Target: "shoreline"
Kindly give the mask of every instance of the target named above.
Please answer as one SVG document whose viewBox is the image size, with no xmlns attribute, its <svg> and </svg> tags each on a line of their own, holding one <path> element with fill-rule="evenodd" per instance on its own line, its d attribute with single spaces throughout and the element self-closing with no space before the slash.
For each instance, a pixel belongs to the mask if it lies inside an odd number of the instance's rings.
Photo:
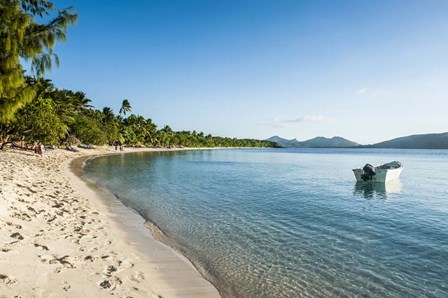
<svg viewBox="0 0 448 298">
<path fill-rule="evenodd" d="M 127 154 L 142 152 L 167 152 L 180 151 L 203 150 L 210 150 L 215 148 L 180 148 L 176 149 L 156 149 L 122 152 L 107 154 L 92 155 L 75 158 L 69 162 L 69 168 L 77 177 L 98 194 L 98 199 L 104 203 L 110 204 L 106 206 L 112 213 L 116 215 L 115 219 L 121 227 L 127 233 L 128 237 L 133 238 L 132 242 L 140 244 L 138 248 L 144 254 L 150 253 L 145 248 L 144 242 L 142 237 L 148 237 L 152 240 L 156 241 L 173 252 L 180 260 L 190 266 L 217 291 L 216 287 L 207 279 L 203 268 L 190 259 L 173 245 L 174 241 L 166 237 L 163 231 L 159 228 L 157 224 L 148 219 L 146 219 L 136 210 L 131 207 L 124 204 L 122 200 L 110 191 L 97 185 L 94 181 L 89 181 L 81 177 L 86 173 L 84 169 L 88 162 L 94 159 L 108 155 Z M 168 273 L 167 279 L 176 289 L 179 279 Z M 195 292 L 193 297 L 202 297 L 201 292 Z M 210 294 L 208 289 L 205 297 L 214 297 L 211 292 Z M 139 236 L 135 237 L 137 234 L 132 233 L 137 231 Z M 190 286 L 193 281 L 189 281 Z M 218 149 L 228 149 L 226 148 L 217 148 Z M 187 292 L 189 290 L 181 289 Z"/>
<path fill-rule="evenodd" d="M 124 152 L 117 152 L 110 148 L 100 148 L 74 153 L 56 149 L 44 154 L 43 158 L 27 152 L 12 150 L 0 151 L 0 164 L 9 174 L 0 175 L 0 199 L 7 201 L 0 209 L 0 230 L 7 226 L 9 231 L 0 237 L 4 244 L 0 256 L 0 291 L 6 295 L 22 295 L 34 297 L 55 297 L 104 296 L 115 295 L 128 297 L 221 297 L 216 288 L 200 274 L 199 270 L 180 252 L 158 240 L 153 234 L 153 229 L 148 228 L 145 219 L 133 209 L 126 206 L 111 193 L 81 178 L 83 172 L 82 165 L 89 159 L 107 155 L 124 154 L 136 152 L 149 152 L 195 150 L 194 148 L 171 149 L 129 148 Z M 20 175 L 16 168 L 22 170 L 25 175 Z M 31 209 L 35 211 L 35 216 L 29 214 Z M 44 278 L 36 278 L 35 274 L 40 274 Z"/>
</svg>

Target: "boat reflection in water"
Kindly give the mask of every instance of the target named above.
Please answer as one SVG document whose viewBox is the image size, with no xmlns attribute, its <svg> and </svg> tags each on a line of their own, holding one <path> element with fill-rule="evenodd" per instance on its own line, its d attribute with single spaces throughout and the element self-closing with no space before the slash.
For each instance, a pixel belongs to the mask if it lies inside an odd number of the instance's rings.
<svg viewBox="0 0 448 298">
<path fill-rule="evenodd" d="M 367 199 L 372 199 L 377 198 L 386 199 L 392 194 L 401 192 L 402 188 L 402 184 L 399 178 L 385 183 L 359 182 L 356 182 L 354 189 L 354 195 L 363 197 Z"/>
</svg>

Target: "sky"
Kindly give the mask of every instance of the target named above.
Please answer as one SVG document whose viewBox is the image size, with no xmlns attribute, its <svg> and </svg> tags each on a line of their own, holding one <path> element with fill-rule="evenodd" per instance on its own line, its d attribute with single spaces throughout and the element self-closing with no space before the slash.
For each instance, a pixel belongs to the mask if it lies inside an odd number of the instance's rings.
<svg viewBox="0 0 448 298">
<path fill-rule="evenodd" d="M 59 88 L 85 91 L 96 108 L 111 107 L 117 114 L 123 99 L 129 99 L 133 113 L 152 119 L 159 127 L 169 124 L 174 130 L 194 130 L 221 136 L 264 139 L 276 135 L 290 139 L 306 140 L 318 136 L 341 136 L 359 143 L 368 144 L 406 135 L 448 131 L 448 1 L 440 0 L 347 1 L 253 0 L 231 1 L 195 0 L 71 1 L 55 1 L 58 8 L 73 6 L 79 15 L 78 23 L 69 29 L 67 41 L 56 46 L 55 50 L 61 61 L 59 68 L 54 68 L 46 75 Z"/>
</svg>

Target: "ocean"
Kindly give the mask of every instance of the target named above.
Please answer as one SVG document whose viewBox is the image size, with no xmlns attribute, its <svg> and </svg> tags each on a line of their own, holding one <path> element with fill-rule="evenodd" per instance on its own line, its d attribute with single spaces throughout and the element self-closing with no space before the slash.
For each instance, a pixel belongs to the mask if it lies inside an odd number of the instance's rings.
<svg viewBox="0 0 448 298">
<path fill-rule="evenodd" d="M 180 251 L 195 264 L 201 273 L 216 286 L 224 297 L 448 297 L 448 150 L 337 149 L 221 149 L 168 152 L 150 152 L 98 157 L 88 162 L 85 176 L 113 193 L 127 206 L 136 210 L 147 220 L 153 223 L 166 235 L 168 244 Z M 357 183 L 351 169 L 368 163 L 375 164 L 393 161 L 399 160 L 405 167 L 399 180 L 383 184 Z"/>
</svg>

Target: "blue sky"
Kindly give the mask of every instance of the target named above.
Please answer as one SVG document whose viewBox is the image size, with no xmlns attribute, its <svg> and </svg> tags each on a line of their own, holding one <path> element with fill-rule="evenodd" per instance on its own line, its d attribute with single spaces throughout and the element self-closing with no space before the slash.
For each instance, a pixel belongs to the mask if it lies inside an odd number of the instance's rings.
<svg viewBox="0 0 448 298">
<path fill-rule="evenodd" d="M 226 1 L 199 0 L 179 1 L 160 0 L 110 1 L 64 1 L 56 2 L 60 9 L 72 4 L 79 15 L 78 24 L 69 30 L 68 41 L 55 47 L 62 64 L 47 74 L 57 87 L 85 91 L 98 109 L 108 105 L 117 113 L 123 98 L 129 99 L 135 113 L 151 118 L 160 128 L 167 123 L 175 130 L 195 130 L 222 136 L 258 138 L 262 139 L 275 135 L 303 140 L 317 136 L 342 136 L 360 143 L 371 143 L 410 134 L 448 131 L 448 1 L 378 1 L 260 1 L 256 0 Z"/>
</svg>

